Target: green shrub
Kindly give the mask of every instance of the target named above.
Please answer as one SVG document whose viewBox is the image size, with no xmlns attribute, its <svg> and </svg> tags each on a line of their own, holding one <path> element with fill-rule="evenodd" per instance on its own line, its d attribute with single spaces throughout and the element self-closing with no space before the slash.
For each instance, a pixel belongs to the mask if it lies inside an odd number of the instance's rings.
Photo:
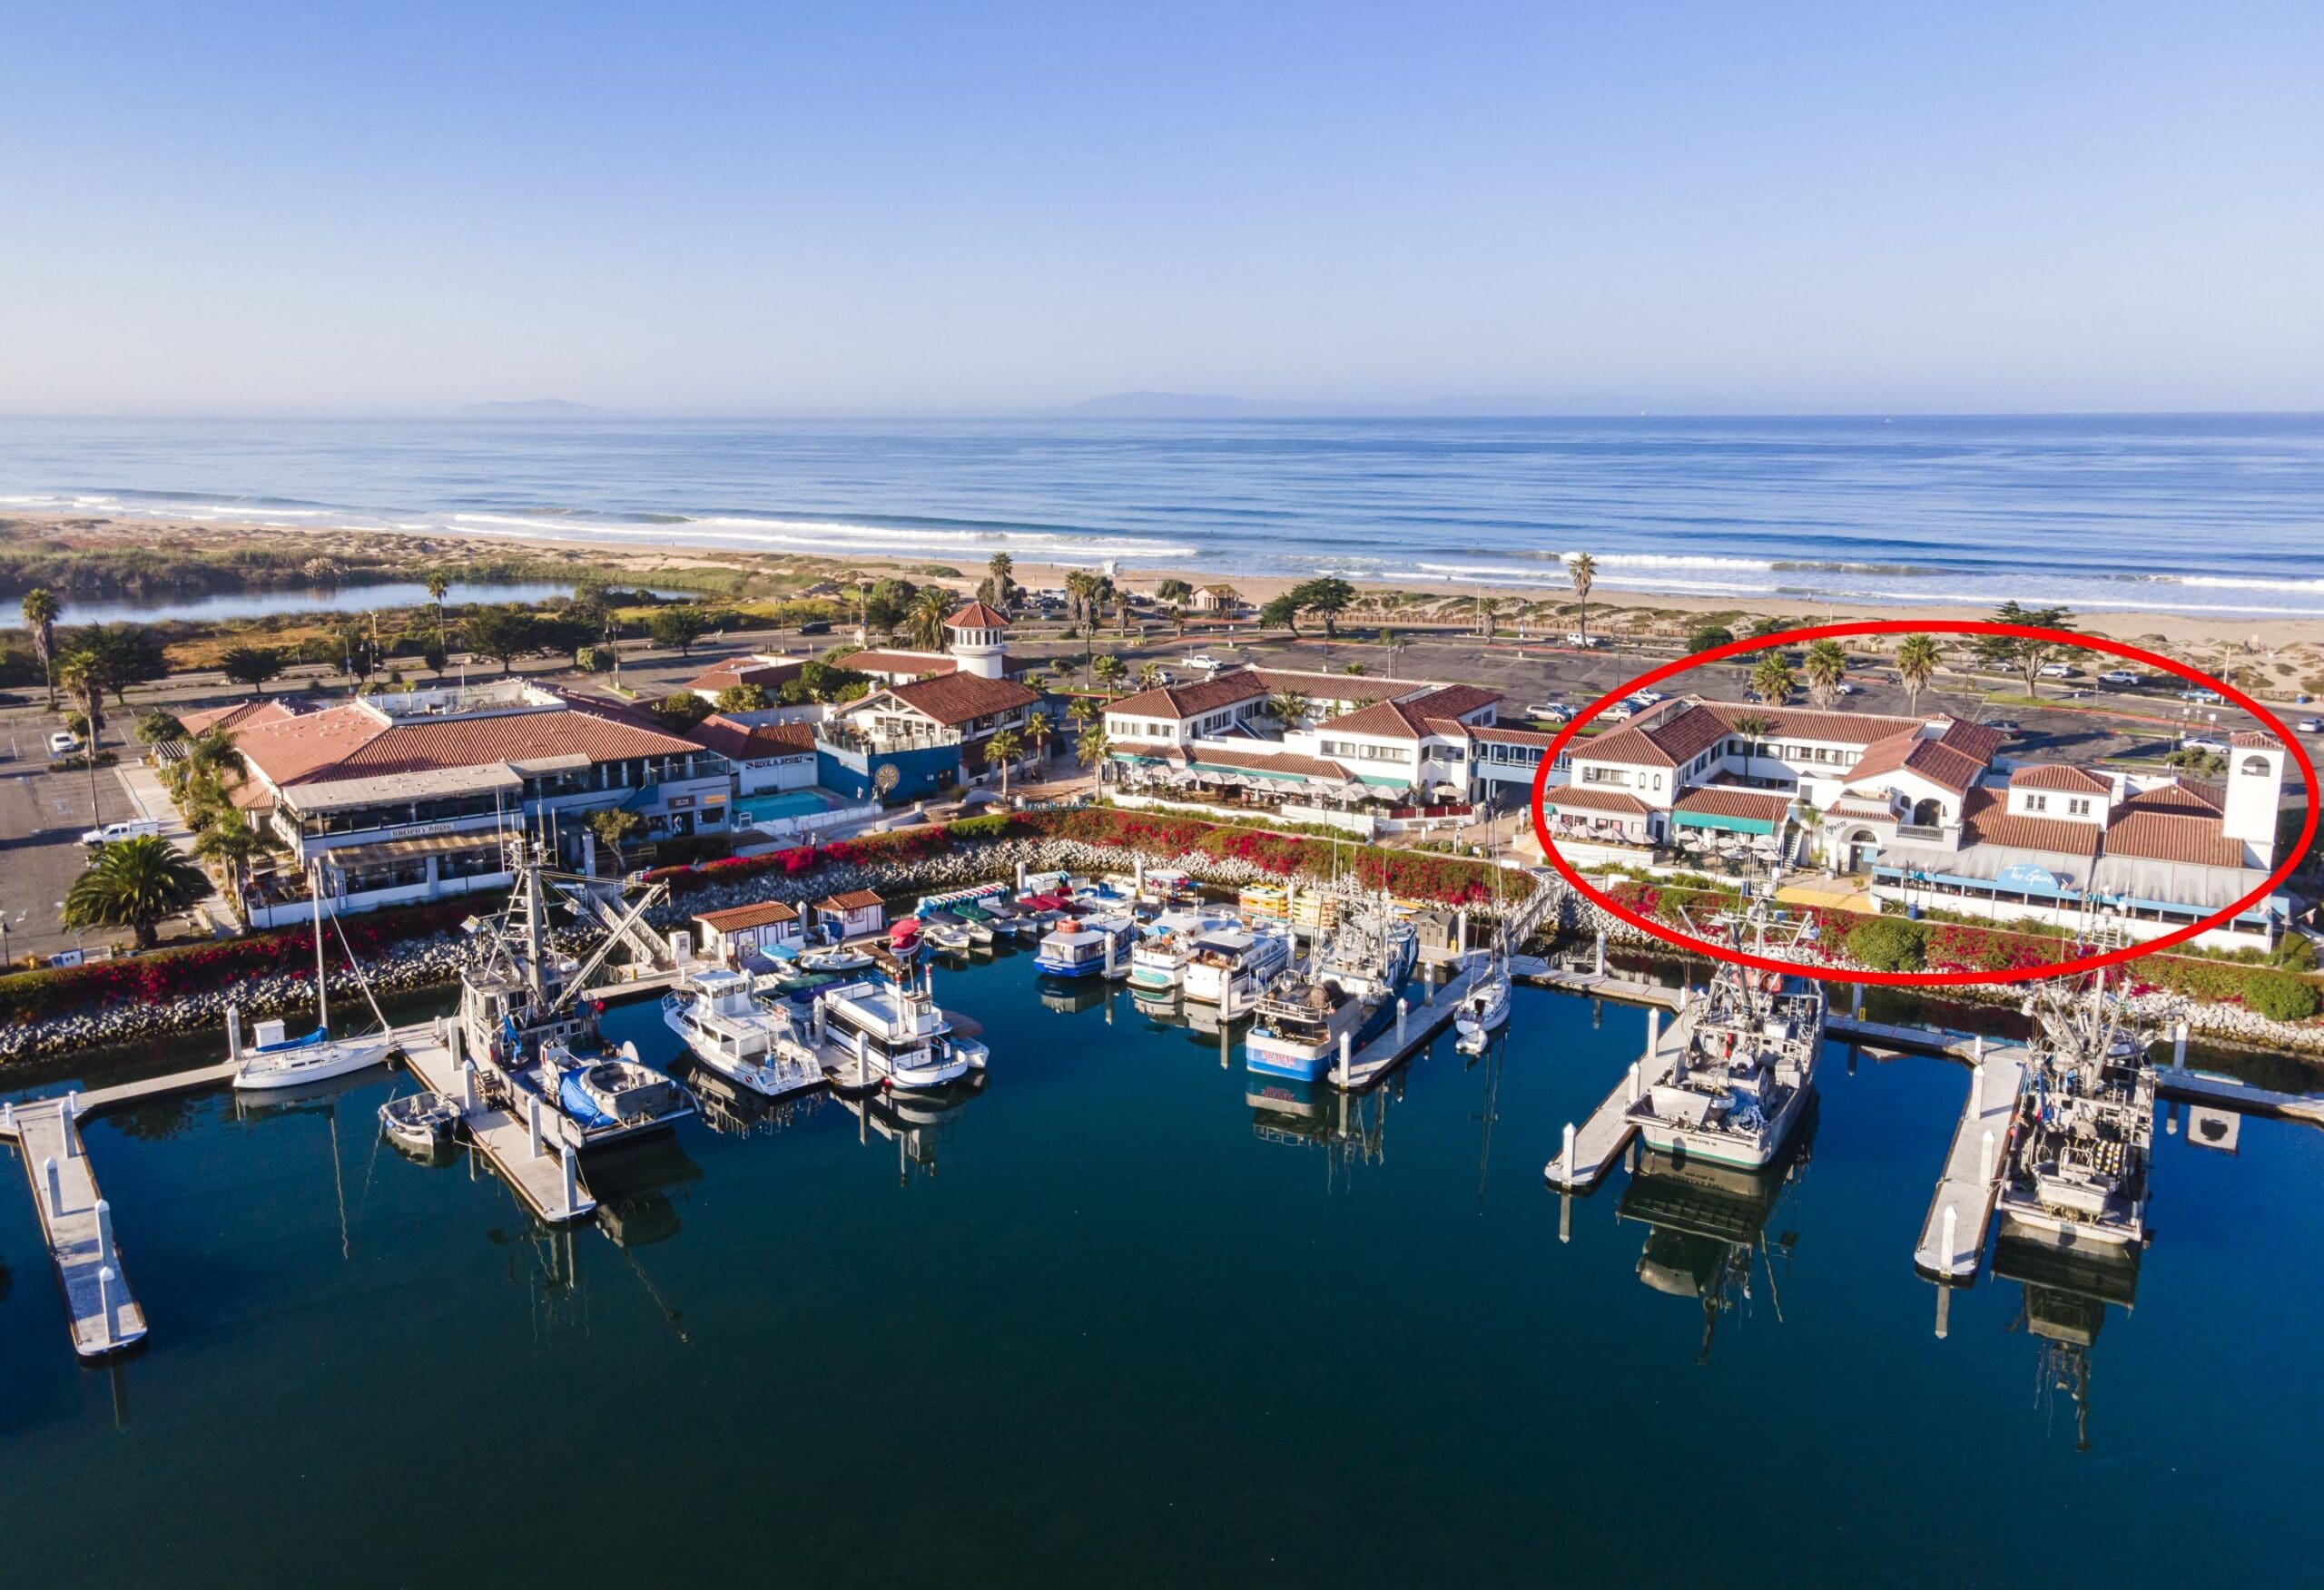
<svg viewBox="0 0 2324 1590">
<path fill-rule="evenodd" d="M 2319 994 L 2313 982 L 2288 972 L 2271 970 L 2255 974 L 2247 980 L 2242 996 L 2248 1008 L 2269 1019 L 2285 1022 L 2301 1022 L 2315 1015 L 2319 1006 Z"/>
<path fill-rule="evenodd" d="M 1882 918 L 1868 920 L 1849 930 L 1845 940 L 1847 956 L 1860 964 L 1882 971 L 1918 971 L 1925 965 L 1926 931 L 1920 924 L 1898 918 Z"/>
</svg>

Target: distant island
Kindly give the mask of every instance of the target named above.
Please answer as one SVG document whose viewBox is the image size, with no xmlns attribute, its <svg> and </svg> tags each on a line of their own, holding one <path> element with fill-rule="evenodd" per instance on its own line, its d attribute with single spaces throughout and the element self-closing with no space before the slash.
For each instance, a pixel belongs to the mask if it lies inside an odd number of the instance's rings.
<svg viewBox="0 0 2324 1590">
<path fill-rule="evenodd" d="M 1390 401 L 1251 398 L 1224 395 L 1132 391 L 1088 398 L 1054 412 L 1066 417 L 1154 420 L 1337 418 L 1509 418 L 1530 417 L 1587 418 L 1639 415 L 1646 412 L 1635 398 L 1617 393 L 1588 392 L 1558 397 L 1525 396 L 1470 396 Z"/>
<path fill-rule="evenodd" d="M 549 398 L 526 400 L 494 400 L 466 405 L 463 413 L 479 416 L 525 417 L 569 417 L 593 416 L 605 412 L 596 407 L 559 398 Z"/>
</svg>

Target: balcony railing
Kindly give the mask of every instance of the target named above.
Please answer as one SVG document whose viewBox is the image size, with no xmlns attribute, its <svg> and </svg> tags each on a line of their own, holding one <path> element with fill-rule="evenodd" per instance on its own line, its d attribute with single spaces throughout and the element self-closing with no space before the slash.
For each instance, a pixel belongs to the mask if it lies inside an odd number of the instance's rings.
<svg viewBox="0 0 2324 1590">
<path fill-rule="evenodd" d="M 1936 825 L 1908 823 L 1898 823 L 1896 831 L 1898 839 L 1951 846 L 1957 845 L 1958 829 Z"/>
</svg>

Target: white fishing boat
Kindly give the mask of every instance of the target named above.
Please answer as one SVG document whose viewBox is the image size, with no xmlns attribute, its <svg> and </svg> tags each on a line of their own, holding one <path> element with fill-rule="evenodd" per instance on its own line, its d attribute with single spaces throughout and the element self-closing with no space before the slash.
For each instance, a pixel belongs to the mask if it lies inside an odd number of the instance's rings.
<svg viewBox="0 0 2324 1590">
<path fill-rule="evenodd" d="M 843 1078 L 852 1064 L 859 1082 L 910 1091 L 941 1087 L 984 1069 L 989 1056 L 983 1044 L 953 1031 L 950 1016 L 938 1006 L 926 982 L 911 978 L 902 982 L 865 980 L 830 986 L 815 992 L 811 1016 L 815 1042 Z"/>
<path fill-rule="evenodd" d="M 867 951 L 848 945 L 831 945 L 802 952 L 796 959 L 802 968 L 813 973 L 842 975 L 866 969 L 873 966 L 873 958 Z"/>
<path fill-rule="evenodd" d="M 230 1011 L 230 1047 L 239 1063 L 231 1085 L 239 1091 L 265 1091 L 290 1088 L 349 1075 L 386 1063 L 392 1046 L 387 1022 L 373 1006 L 378 1029 L 358 1035 L 334 1038 L 330 1030 L 328 979 L 324 956 L 322 890 L 319 866 L 310 871 L 316 971 L 317 1026 L 312 1031 L 297 1038 L 287 1038 L 285 1022 L 276 1018 L 257 1023 L 252 1045 L 244 1047 L 239 1041 L 239 1011 Z"/>
<path fill-rule="evenodd" d="M 1682 1011 L 1667 1040 L 1678 1049 L 1670 1074 L 1649 1087 L 1626 1112 L 1645 1146 L 1657 1152 L 1746 1170 L 1764 1169 L 1780 1155 L 1808 1108 L 1822 1044 L 1826 1005 L 1821 983 L 1809 977 L 1721 962 L 1705 996 Z M 1767 954 L 1767 928 L 1785 914 L 1761 899 L 1747 914 L 1728 918 L 1731 937 L 1739 945 L 1747 926 L 1756 930 L 1759 954 Z"/>
<path fill-rule="evenodd" d="M 660 1003 L 665 1025 L 678 1035 L 696 1062 L 724 1078 L 765 1098 L 778 1098 L 823 1083 L 822 1066 L 804 1036 L 791 1003 L 760 996 L 748 976 L 722 969 L 694 970 Z"/>
<path fill-rule="evenodd" d="M 1128 982 L 1133 991 L 1152 995 L 1176 990 L 1182 985 L 1185 968 L 1193 960 L 1197 941 L 1205 933 L 1234 926 L 1233 918 L 1196 911 L 1165 911 L 1147 926 L 1145 935 L 1130 951 Z"/>
<path fill-rule="evenodd" d="M 2102 976 L 2086 1000 L 2063 989 L 2046 989 L 2027 1003 L 2039 1025 L 1996 1204 L 2004 1232 L 2063 1246 L 2095 1244 L 2122 1248 L 2143 1243 L 2157 1081 L 2144 1056 L 2152 1035 L 2122 999 L 2108 999 Z"/>
<path fill-rule="evenodd" d="M 1362 901 L 1341 913 L 1338 920 L 1315 953 L 1317 975 L 1334 980 L 1374 1005 L 1393 999 L 1411 976 L 1417 962 L 1418 936 L 1411 923 L 1400 918 L 1384 899 Z"/>
<path fill-rule="evenodd" d="M 1288 966 L 1293 947 L 1288 932 L 1272 928 L 1252 928 L 1237 925 L 1212 929 L 1196 937 L 1180 978 L 1183 994 L 1189 1002 L 1224 1006 L 1238 1002 L 1246 1007 L 1254 1006 L 1268 984 Z"/>
</svg>

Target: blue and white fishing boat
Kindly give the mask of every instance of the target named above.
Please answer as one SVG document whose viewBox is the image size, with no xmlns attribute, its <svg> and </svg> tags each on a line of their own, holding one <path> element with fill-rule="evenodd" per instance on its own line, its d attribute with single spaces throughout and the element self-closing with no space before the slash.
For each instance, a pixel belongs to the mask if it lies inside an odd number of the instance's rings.
<svg viewBox="0 0 2324 1590">
<path fill-rule="evenodd" d="M 1045 975 L 1075 978 L 1100 976 L 1127 968 L 1129 950 L 1137 937 L 1136 925 L 1125 917 L 1091 917 L 1062 919 L 1039 940 L 1035 956 L 1036 967 Z"/>
<path fill-rule="evenodd" d="M 1157 995 L 1176 990 L 1182 985 L 1184 971 L 1195 956 L 1197 944 L 1205 934 L 1235 926 L 1234 918 L 1196 911 L 1167 911 L 1147 925 L 1145 937 L 1131 949 L 1128 980 L 1133 991 Z"/>
</svg>

